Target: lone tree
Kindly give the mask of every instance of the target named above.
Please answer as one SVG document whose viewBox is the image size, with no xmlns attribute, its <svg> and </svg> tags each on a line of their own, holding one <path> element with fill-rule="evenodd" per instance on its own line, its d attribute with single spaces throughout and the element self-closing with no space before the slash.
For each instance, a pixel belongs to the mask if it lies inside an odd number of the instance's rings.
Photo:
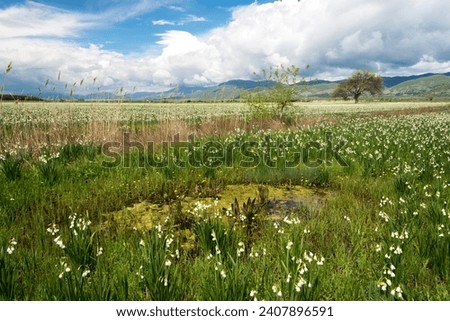
<svg viewBox="0 0 450 321">
<path fill-rule="evenodd" d="M 346 100 L 350 97 L 354 97 L 353 98 L 357 104 L 361 95 L 367 92 L 372 95 L 378 94 L 382 92 L 384 87 L 382 77 L 373 73 L 369 71 L 356 71 L 345 81 L 339 84 L 335 90 L 333 94 L 334 98 L 340 97 Z"/>
</svg>

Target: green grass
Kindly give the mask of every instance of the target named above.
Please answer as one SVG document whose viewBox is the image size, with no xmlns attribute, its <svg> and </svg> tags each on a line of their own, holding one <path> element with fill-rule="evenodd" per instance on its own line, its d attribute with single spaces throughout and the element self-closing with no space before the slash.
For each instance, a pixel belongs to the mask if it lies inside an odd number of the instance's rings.
<svg viewBox="0 0 450 321">
<path fill-rule="evenodd" d="M 237 150 L 231 157 L 231 167 L 226 162 L 181 168 L 171 164 L 167 167 L 137 166 L 144 153 L 133 150 L 129 156 L 131 167 L 102 167 L 107 158 L 100 153 L 101 147 L 92 142 L 69 143 L 42 149 L 39 155 L 28 153 L 26 146 L 17 146 L 16 150 L 2 149 L 0 183 L 0 300 L 374 300 L 449 300 L 450 247 L 450 113 L 444 112 L 419 115 L 356 119 L 350 118 L 336 125 L 322 124 L 305 130 L 236 132 L 215 138 L 218 143 L 235 145 L 246 143 L 260 156 L 260 162 L 246 168 L 237 165 L 249 161 L 249 151 Z M 293 207 L 271 212 L 269 200 L 275 203 L 276 195 L 254 195 L 250 200 L 231 201 L 225 210 L 210 203 L 228 185 L 249 183 L 288 189 L 300 185 L 328 194 L 318 206 Z M 283 167 L 284 160 L 292 160 L 310 140 L 327 147 L 327 133 L 332 133 L 333 142 L 346 141 L 340 150 L 350 166 L 342 167 L 335 161 L 312 169 L 302 164 L 292 168 Z M 170 210 L 155 212 L 148 224 L 123 209 L 142 202 Z M 189 150 L 183 150 L 179 160 L 189 161 Z M 309 157 L 318 158 L 326 152 L 315 150 Z M 207 151 L 199 149 L 194 151 L 199 158 Z M 283 150 L 272 150 L 273 146 L 289 146 Z M 272 162 L 261 162 L 270 154 Z M 14 135 L 5 129 L 2 135 Z"/>
</svg>

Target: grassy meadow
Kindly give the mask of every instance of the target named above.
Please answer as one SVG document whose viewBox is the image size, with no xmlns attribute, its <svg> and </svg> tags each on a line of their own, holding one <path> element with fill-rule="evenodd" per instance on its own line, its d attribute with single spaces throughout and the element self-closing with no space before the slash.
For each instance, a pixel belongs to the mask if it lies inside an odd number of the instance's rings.
<svg viewBox="0 0 450 321">
<path fill-rule="evenodd" d="M 450 104 L 443 102 L 363 102 L 358 104 L 328 101 L 313 101 L 294 104 L 295 117 L 288 125 L 273 118 L 252 118 L 245 103 L 229 103 L 23 102 L 2 102 L 0 112 L 0 300 L 380 300 L 450 300 Z"/>
</svg>

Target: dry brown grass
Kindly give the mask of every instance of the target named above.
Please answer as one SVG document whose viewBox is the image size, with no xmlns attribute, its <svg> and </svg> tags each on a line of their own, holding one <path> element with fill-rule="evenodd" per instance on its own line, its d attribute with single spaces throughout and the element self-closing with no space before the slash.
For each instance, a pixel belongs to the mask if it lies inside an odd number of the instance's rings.
<svg viewBox="0 0 450 321">
<path fill-rule="evenodd" d="M 410 115 L 448 111 L 448 107 L 441 106 L 437 107 L 418 108 L 402 110 L 384 111 L 373 111 L 365 113 L 356 113 L 345 116 L 332 114 L 312 114 L 299 117 L 294 124 L 288 125 L 277 119 L 248 119 L 244 116 L 221 116 L 195 122 L 183 120 L 164 120 L 154 124 L 148 123 L 136 124 L 131 127 L 112 122 L 95 121 L 82 125 L 53 124 L 49 126 L 34 126 L 6 131 L 0 129 L 0 147 L 5 150 L 16 149 L 20 146 L 28 150 L 37 156 L 44 145 L 55 149 L 65 144 L 72 143 L 88 143 L 101 144 L 112 141 L 121 142 L 125 132 L 130 133 L 130 140 L 146 144 L 151 141 L 157 145 L 167 141 L 173 141 L 175 135 L 179 136 L 180 141 L 187 141 L 190 135 L 194 135 L 196 139 L 204 137 L 218 137 L 239 129 L 248 132 L 260 129 L 278 131 L 303 129 L 325 123 L 334 124 L 342 121 L 348 117 L 356 118 L 375 117 L 392 117 L 402 115 Z"/>
</svg>

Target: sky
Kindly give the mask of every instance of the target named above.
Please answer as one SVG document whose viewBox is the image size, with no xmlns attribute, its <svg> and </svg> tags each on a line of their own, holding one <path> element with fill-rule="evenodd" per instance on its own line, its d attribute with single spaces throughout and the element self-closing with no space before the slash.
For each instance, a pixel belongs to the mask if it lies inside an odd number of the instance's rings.
<svg viewBox="0 0 450 321">
<path fill-rule="evenodd" d="M 65 1 L 51 0 L 20 1 L 0 0 L 0 84 L 7 90 L 28 92 L 51 85 L 59 91 L 66 84 L 78 86 L 79 92 L 97 90 L 112 91 L 122 88 L 129 91 L 162 91 L 178 85 L 208 86 L 234 79 L 251 79 L 262 70 L 281 65 L 295 65 L 301 68 L 300 75 L 308 78 L 333 80 L 346 78 L 356 69 L 368 69 L 385 76 L 402 76 L 432 72 L 441 73 L 450 72 L 450 1 L 438 0 L 289 0 L 275 1 L 231 0 L 227 1 L 205 0 L 72 0 Z M 7 75 L 5 69 L 11 61 L 13 68 Z"/>
</svg>

